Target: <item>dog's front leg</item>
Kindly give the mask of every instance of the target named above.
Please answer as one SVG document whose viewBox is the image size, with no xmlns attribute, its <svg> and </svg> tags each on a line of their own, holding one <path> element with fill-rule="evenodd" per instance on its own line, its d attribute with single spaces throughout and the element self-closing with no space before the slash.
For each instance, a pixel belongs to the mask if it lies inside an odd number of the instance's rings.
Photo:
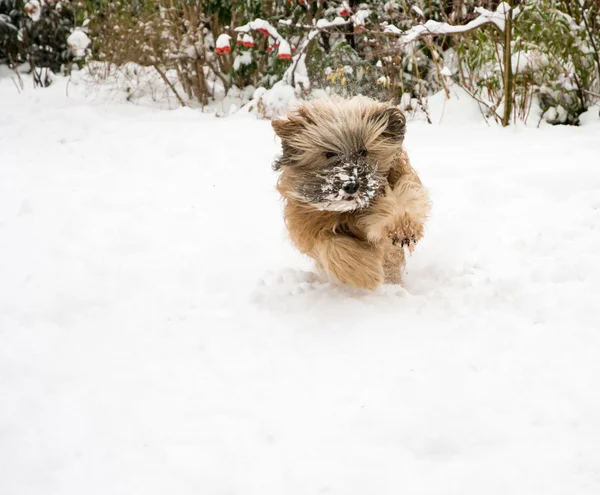
<svg viewBox="0 0 600 495">
<path fill-rule="evenodd" d="M 400 247 L 408 246 L 410 251 L 423 236 L 425 223 L 431 208 L 429 197 L 416 175 L 408 174 L 399 180 L 393 189 L 388 186 L 385 192 L 370 209 L 369 213 L 364 216 L 361 223 L 367 235 L 368 240 L 372 243 L 389 242 Z"/>
<path fill-rule="evenodd" d="M 316 257 L 321 267 L 341 282 L 360 288 L 374 290 L 383 282 L 384 276 L 382 264 L 383 253 L 376 247 L 351 237 L 332 233 L 322 234 L 315 246 Z"/>
</svg>

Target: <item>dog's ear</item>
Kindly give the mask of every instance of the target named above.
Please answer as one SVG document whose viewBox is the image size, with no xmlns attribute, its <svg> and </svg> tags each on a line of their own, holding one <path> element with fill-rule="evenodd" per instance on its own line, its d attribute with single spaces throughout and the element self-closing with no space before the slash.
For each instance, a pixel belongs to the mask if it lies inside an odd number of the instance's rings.
<svg viewBox="0 0 600 495">
<path fill-rule="evenodd" d="M 392 106 L 387 109 L 388 120 L 388 124 L 386 132 L 390 134 L 390 136 L 400 139 L 404 138 L 406 131 L 406 119 L 404 114 L 398 107 Z"/>
<path fill-rule="evenodd" d="M 373 117 L 378 120 L 381 119 L 386 121 L 387 123 L 386 127 L 382 134 L 383 137 L 396 140 L 403 140 L 406 132 L 406 119 L 403 112 L 398 107 L 389 105 L 376 112 Z"/>
<path fill-rule="evenodd" d="M 281 137 L 282 141 L 288 139 L 299 130 L 297 119 L 278 119 L 271 122 L 273 128 L 278 137 Z"/>
<path fill-rule="evenodd" d="M 290 112 L 286 118 L 274 120 L 272 122 L 272 126 L 276 134 L 283 140 L 289 139 L 294 135 L 302 131 L 306 126 L 315 124 L 314 120 L 311 114 L 311 110 L 306 106 L 301 106 Z"/>
<path fill-rule="evenodd" d="M 273 164 L 274 170 L 279 170 L 282 166 L 289 165 L 293 162 L 293 157 L 298 154 L 298 150 L 291 144 L 290 140 L 301 132 L 305 127 L 308 122 L 307 117 L 308 115 L 304 109 L 301 108 L 295 112 L 289 114 L 287 118 L 274 120 L 272 122 L 272 126 L 275 132 L 282 142 L 282 154 Z"/>
</svg>

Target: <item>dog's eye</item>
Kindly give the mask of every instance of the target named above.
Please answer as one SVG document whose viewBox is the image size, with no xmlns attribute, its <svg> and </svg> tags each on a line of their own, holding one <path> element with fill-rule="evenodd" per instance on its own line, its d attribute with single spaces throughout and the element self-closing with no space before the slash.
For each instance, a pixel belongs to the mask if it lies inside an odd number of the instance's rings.
<svg viewBox="0 0 600 495">
<path fill-rule="evenodd" d="M 362 149 L 358 151 L 358 155 L 362 157 L 366 157 L 368 155 L 368 151 L 366 149 Z"/>
<path fill-rule="evenodd" d="M 337 153 L 333 152 L 325 152 L 325 155 L 327 159 L 333 158 L 337 156 Z"/>
</svg>

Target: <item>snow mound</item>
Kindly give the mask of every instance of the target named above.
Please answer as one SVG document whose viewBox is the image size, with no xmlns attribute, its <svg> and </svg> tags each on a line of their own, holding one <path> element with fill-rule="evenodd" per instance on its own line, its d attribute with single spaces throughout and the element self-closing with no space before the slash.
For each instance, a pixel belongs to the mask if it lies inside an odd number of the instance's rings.
<svg viewBox="0 0 600 495">
<path fill-rule="evenodd" d="M 84 57 L 88 48 L 91 43 L 91 41 L 85 32 L 81 30 L 76 30 L 71 33 L 67 39 L 67 44 L 72 51 L 76 57 Z"/>
<path fill-rule="evenodd" d="M 256 90 L 251 101 L 246 106 L 248 110 L 257 114 L 262 118 L 271 119 L 279 117 L 284 115 L 289 107 L 296 104 L 300 101 L 296 94 L 295 89 L 284 81 L 278 81 L 271 89 L 259 88 Z"/>
<path fill-rule="evenodd" d="M 450 98 L 447 98 L 443 90 L 427 98 L 428 113 L 432 123 L 456 126 L 471 125 L 477 122 L 485 123 L 489 110 L 475 100 L 463 89 L 455 85 L 449 85 Z M 493 117 L 489 121 L 494 122 Z"/>
</svg>

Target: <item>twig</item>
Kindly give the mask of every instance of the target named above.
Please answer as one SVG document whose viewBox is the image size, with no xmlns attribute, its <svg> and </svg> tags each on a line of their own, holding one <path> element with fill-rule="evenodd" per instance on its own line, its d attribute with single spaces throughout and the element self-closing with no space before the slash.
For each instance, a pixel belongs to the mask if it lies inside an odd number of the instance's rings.
<svg viewBox="0 0 600 495">
<path fill-rule="evenodd" d="M 19 84 L 11 77 L 11 79 L 15 85 L 19 94 L 22 90 L 24 90 L 24 84 L 22 79 L 18 71 L 18 67 L 17 66 L 10 63 L 9 67 L 11 67 L 16 76 L 17 80 Z"/>
<path fill-rule="evenodd" d="M 291 27 L 308 31 L 326 31 L 329 29 L 350 24 L 350 20 L 338 23 L 332 24 L 326 25 L 328 26 L 319 27 L 315 25 L 289 24 L 282 20 L 278 21 L 278 25 L 285 27 Z"/>
<path fill-rule="evenodd" d="M 12 76 L 11 79 L 13 82 L 19 94 L 21 93 L 21 88 L 19 88 L 19 85 L 18 85 L 16 80 L 15 80 Z"/>
<path fill-rule="evenodd" d="M 18 70 L 18 66 L 14 65 L 11 63 L 13 71 L 15 74 L 19 83 L 20 89 L 23 90 L 24 90 L 25 86 L 23 81 Z"/>
<path fill-rule="evenodd" d="M 459 81 L 455 83 L 460 87 L 470 96 L 480 104 L 486 107 L 491 113 L 494 117 L 495 121 L 498 122 L 498 116 L 495 107 L 491 106 L 487 103 L 481 99 L 475 94 L 473 93 L 462 84 Z M 482 114 L 487 123 L 488 120 L 482 112 Z M 481 112 L 481 107 L 480 110 Z"/>
<path fill-rule="evenodd" d="M 176 97 L 178 101 L 182 107 L 185 107 L 186 105 L 184 101 L 177 91 L 173 84 L 169 81 L 164 72 L 155 64 L 153 64 L 153 66 L 163 80 L 169 87 L 172 91 Z"/>
<path fill-rule="evenodd" d="M 445 93 L 447 99 L 450 99 L 450 94 L 444 78 L 443 74 L 442 76 L 438 60 L 438 54 L 433 45 L 430 39 L 426 39 L 425 42 L 426 45 L 431 52 L 433 61 L 436 71 L 437 78 L 442 86 Z"/>
<path fill-rule="evenodd" d="M 582 87 L 582 91 L 596 98 L 599 98 L 600 100 L 600 94 L 595 93 L 586 89 L 583 89 Z"/>
<path fill-rule="evenodd" d="M 546 110 L 542 112 L 538 121 L 537 128 L 539 128 L 543 119 L 544 116 L 547 111 L 548 110 Z"/>
</svg>

